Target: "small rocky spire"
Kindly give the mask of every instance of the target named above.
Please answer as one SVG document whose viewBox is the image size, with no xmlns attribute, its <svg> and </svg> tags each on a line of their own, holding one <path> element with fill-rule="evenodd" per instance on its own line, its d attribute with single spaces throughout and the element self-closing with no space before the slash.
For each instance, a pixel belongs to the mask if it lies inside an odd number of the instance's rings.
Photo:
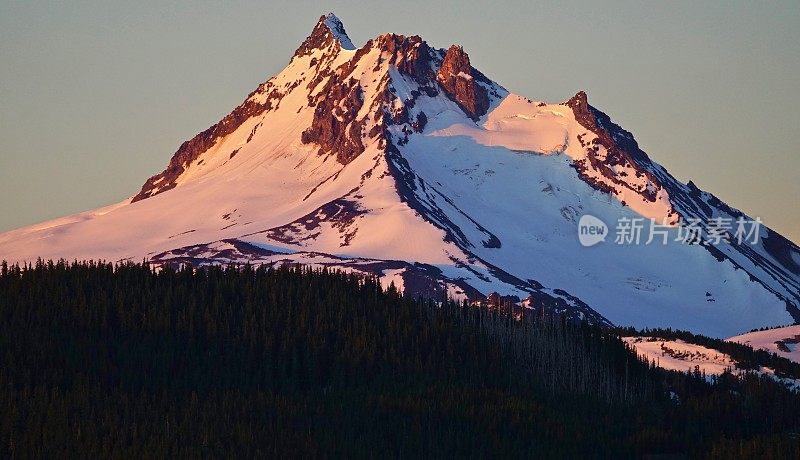
<svg viewBox="0 0 800 460">
<path fill-rule="evenodd" d="M 585 92 L 581 90 L 563 104 L 569 107 L 582 112 L 587 111 L 589 106 L 587 96 Z"/>
<path fill-rule="evenodd" d="M 446 53 L 437 76 L 437 80 L 451 99 L 458 104 L 467 115 L 476 120 L 488 111 L 489 103 L 488 93 L 485 88 L 476 82 L 477 72 L 472 68 L 468 55 L 460 45 L 452 45 Z"/>
<path fill-rule="evenodd" d="M 595 130 L 597 122 L 589 104 L 586 93 L 581 90 L 568 100 L 561 104 L 571 108 L 577 121 L 583 126 L 591 130 Z"/>
</svg>

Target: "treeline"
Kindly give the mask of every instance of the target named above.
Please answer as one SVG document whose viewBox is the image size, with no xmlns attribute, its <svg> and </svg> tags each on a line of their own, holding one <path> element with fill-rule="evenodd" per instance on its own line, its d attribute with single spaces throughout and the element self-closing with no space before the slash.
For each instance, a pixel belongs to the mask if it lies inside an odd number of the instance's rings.
<svg viewBox="0 0 800 460">
<path fill-rule="evenodd" d="M 4 457 L 215 456 L 412 457 L 422 456 L 601 457 L 638 457 L 656 452 L 727 458 L 758 453 L 759 458 L 788 458 L 800 455 L 797 437 L 800 397 L 766 378 L 724 376 L 713 386 L 698 376 L 661 371 L 639 360 L 611 330 L 550 318 L 527 317 L 522 321 L 484 309 L 403 298 L 393 289 L 384 292 L 376 280 L 341 273 L 293 268 L 214 267 L 197 270 L 152 270 L 143 264 L 41 263 L 24 268 L 0 265 L 0 455 Z"/>
</svg>

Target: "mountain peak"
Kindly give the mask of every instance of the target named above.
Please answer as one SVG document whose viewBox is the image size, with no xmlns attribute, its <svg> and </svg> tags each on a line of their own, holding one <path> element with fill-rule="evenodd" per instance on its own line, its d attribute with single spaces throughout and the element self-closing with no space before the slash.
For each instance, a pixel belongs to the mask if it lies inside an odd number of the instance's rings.
<svg viewBox="0 0 800 460">
<path fill-rule="evenodd" d="M 320 18 L 320 22 L 326 26 L 332 34 L 336 40 L 338 40 L 343 49 L 354 50 L 355 47 L 346 32 L 343 24 L 339 18 L 332 12 Z"/>
<path fill-rule="evenodd" d="M 320 17 L 311 33 L 296 51 L 294 56 L 301 56 L 311 54 L 314 50 L 327 48 L 336 42 L 342 49 L 354 50 L 355 47 L 346 32 L 343 24 L 339 18 L 331 12 Z"/>
</svg>

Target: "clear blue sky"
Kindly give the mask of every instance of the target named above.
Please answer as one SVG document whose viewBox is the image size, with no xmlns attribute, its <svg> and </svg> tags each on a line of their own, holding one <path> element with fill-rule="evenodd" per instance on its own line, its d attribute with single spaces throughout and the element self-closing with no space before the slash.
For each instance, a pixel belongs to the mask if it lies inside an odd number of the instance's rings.
<svg viewBox="0 0 800 460">
<path fill-rule="evenodd" d="M 281 69 L 321 15 L 331 10 L 341 18 L 356 46 L 385 31 L 420 35 L 436 48 L 462 43 L 476 67 L 512 91 L 537 99 L 561 102 L 583 88 L 592 103 L 633 133 L 644 150 L 681 180 L 689 180 L 800 242 L 800 148 L 794 138 L 800 134 L 797 112 L 800 102 L 800 2 L 616 2 L 606 3 L 561 1 L 542 3 L 521 0 L 492 5 L 486 2 L 318 2 L 192 1 L 86 1 L 54 2 L 0 0 L 0 231 L 116 202 L 135 193 L 147 177 L 160 171 L 181 142 L 214 123 L 242 101 L 254 87 Z"/>
</svg>

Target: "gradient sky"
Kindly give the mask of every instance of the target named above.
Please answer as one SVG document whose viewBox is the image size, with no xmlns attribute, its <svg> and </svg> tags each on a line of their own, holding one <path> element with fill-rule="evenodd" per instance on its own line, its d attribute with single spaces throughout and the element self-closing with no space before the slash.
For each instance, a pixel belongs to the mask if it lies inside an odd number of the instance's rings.
<svg viewBox="0 0 800 460">
<path fill-rule="evenodd" d="M 589 101 L 634 134 L 643 150 L 683 181 L 691 180 L 733 206 L 755 216 L 796 242 L 800 242 L 800 148 L 794 137 L 800 134 L 797 112 L 800 101 L 800 1 L 777 2 L 615 2 L 598 5 L 590 1 L 533 2 L 522 0 L 487 6 L 487 2 L 335 2 L 193 1 L 85 1 L 53 2 L 0 0 L 0 231 L 116 202 L 136 193 L 146 178 L 162 170 L 180 143 L 216 122 L 242 101 L 251 90 L 283 68 L 321 14 L 333 11 L 344 23 L 356 47 L 384 32 L 419 34 L 434 47 L 463 44 L 474 66 L 515 93 L 552 102 L 565 100 L 581 89 L 588 93 Z"/>
</svg>

